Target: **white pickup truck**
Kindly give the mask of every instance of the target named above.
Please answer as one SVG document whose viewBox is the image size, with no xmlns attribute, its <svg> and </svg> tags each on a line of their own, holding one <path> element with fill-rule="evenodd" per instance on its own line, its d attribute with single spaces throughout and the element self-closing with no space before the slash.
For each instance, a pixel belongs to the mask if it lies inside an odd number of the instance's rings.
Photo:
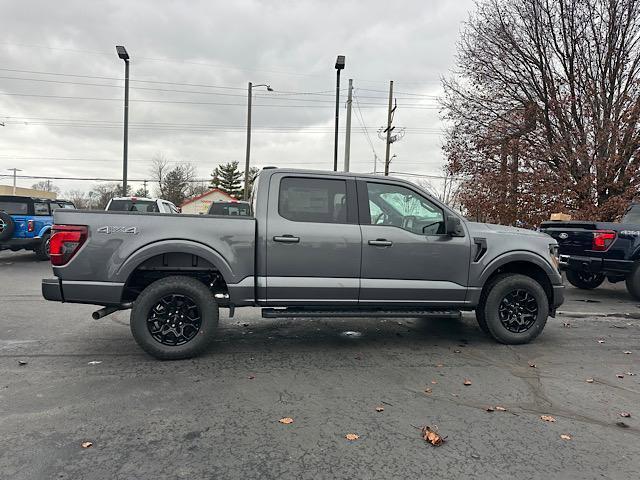
<svg viewBox="0 0 640 480">
<path fill-rule="evenodd" d="M 136 197 L 119 197 L 110 200 L 105 209 L 107 211 L 143 212 L 144 213 L 155 213 L 176 214 L 181 212 L 173 203 L 166 200 Z"/>
</svg>

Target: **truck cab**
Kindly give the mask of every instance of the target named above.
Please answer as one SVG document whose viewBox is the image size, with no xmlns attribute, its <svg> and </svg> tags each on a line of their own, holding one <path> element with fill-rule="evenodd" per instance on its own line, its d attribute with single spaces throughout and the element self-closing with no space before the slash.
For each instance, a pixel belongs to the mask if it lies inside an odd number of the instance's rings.
<svg viewBox="0 0 640 480">
<path fill-rule="evenodd" d="M 3 195 L 0 199 L 0 250 L 9 250 L 13 251 L 26 250 L 32 250 L 40 260 L 49 260 L 49 243 L 53 221 L 53 212 L 58 209 L 75 209 L 74 203 L 68 201 L 19 196 Z"/>
</svg>

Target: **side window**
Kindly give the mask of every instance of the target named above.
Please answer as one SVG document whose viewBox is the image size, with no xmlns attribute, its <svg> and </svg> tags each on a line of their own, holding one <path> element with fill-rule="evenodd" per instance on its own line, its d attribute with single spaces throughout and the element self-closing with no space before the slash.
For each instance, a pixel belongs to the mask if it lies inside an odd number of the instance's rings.
<svg viewBox="0 0 640 480">
<path fill-rule="evenodd" d="M 49 216 L 50 212 L 49 207 L 47 203 L 35 202 L 34 205 L 34 212 L 36 216 Z"/>
<path fill-rule="evenodd" d="M 440 208 L 424 197 L 405 187 L 396 185 L 371 182 L 367 182 L 371 225 L 382 225 L 395 226 L 416 234 L 435 235 L 445 233 L 444 212 Z"/>
<path fill-rule="evenodd" d="M 342 180 L 293 177 L 286 177 L 281 180 L 280 187 L 278 209 L 280 216 L 289 220 L 300 222 L 331 223 L 347 223 L 347 201 L 346 182 Z"/>
</svg>

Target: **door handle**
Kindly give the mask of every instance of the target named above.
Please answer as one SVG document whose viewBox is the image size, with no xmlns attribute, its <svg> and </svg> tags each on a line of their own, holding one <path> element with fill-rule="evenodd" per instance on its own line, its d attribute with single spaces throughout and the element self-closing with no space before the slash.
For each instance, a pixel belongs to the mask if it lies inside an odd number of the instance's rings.
<svg viewBox="0 0 640 480">
<path fill-rule="evenodd" d="M 299 243 L 300 239 L 299 237 L 295 237 L 292 235 L 287 235 L 278 236 L 274 236 L 273 239 L 275 242 L 286 243 Z"/>
<path fill-rule="evenodd" d="M 368 244 L 374 246 L 380 246 L 385 247 L 392 246 L 393 242 L 385 239 L 377 239 L 375 240 L 370 240 L 369 239 Z"/>
</svg>

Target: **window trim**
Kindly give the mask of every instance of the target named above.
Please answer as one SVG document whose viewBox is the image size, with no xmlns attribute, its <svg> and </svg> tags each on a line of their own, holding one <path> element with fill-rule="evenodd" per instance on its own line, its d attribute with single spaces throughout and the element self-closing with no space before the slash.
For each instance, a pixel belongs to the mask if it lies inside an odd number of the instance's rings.
<svg viewBox="0 0 640 480">
<path fill-rule="evenodd" d="M 33 204 L 33 215 L 36 216 L 42 217 L 51 216 L 52 212 L 50 202 L 44 202 L 34 201 Z M 48 213 L 44 214 L 41 213 L 37 213 L 37 209 L 36 205 L 38 205 L 38 204 L 47 206 L 46 207 Z"/>
<path fill-rule="evenodd" d="M 427 201 L 442 211 L 444 225 L 446 229 L 448 210 L 438 203 L 434 201 L 427 196 L 408 185 L 390 182 L 379 181 L 375 179 L 358 179 L 356 184 L 357 188 L 359 221 L 360 225 L 376 227 L 392 227 L 417 236 L 439 237 L 448 236 L 448 234 L 444 233 L 426 234 L 428 233 L 416 233 L 395 225 L 388 225 L 372 224 L 369 204 L 368 183 L 374 183 L 400 187 L 408 190 Z"/>
<path fill-rule="evenodd" d="M 276 212 L 279 217 L 287 221 L 298 223 L 310 223 L 335 225 L 358 224 L 358 210 L 356 188 L 355 180 L 351 178 L 321 176 L 299 175 L 292 175 L 288 174 L 278 178 L 276 205 Z M 290 178 L 321 181 L 343 181 L 345 184 L 347 215 L 346 222 L 321 222 L 294 220 L 283 216 L 280 212 L 280 206 L 282 183 L 284 180 Z"/>
</svg>

